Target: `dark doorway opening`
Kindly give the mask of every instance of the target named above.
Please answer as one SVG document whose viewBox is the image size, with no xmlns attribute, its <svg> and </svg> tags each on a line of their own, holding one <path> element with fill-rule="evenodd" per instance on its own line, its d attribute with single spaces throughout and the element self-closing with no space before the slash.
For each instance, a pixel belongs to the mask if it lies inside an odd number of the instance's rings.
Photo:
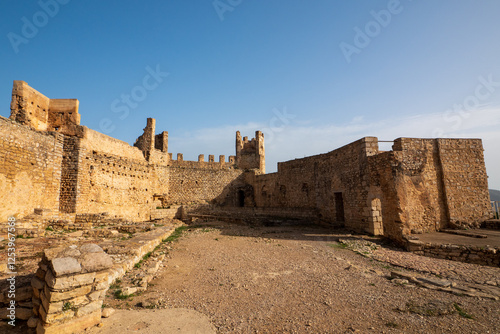
<svg viewBox="0 0 500 334">
<path fill-rule="evenodd" d="M 243 190 L 239 190 L 238 193 L 238 203 L 239 207 L 244 207 L 245 203 L 245 192 Z"/>
<path fill-rule="evenodd" d="M 337 192 L 335 194 L 334 192 L 335 199 L 336 222 L 345 222 L 344 207 L 343 200 L 343 196 L 342 192 Z"/>
</svg>

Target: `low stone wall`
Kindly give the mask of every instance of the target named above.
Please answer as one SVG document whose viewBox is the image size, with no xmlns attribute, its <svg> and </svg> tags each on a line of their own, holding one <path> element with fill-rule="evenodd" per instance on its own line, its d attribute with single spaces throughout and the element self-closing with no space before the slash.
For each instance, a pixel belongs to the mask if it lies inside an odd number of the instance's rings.
<svg viewBox="0 0 500 334">
<path fill-rule="evenodd" d="M 500 230 L 500 219 L 491 219 L 482 223 L 481 229 L 482 228 L 487 229 Z"/>
<path fill-rule="evenodd" d="M 95 325 L 100 322 L 102 301 L 110 284 L 130 270 L 150 252 L 153 252 L 160 243 L 171 235 L 176 228 L 182 225 L 182 221 L 174 220 L 166 220 L 154 225 L 150 222 L 144 222 L 142 226 L 127 225 L 122 227 L 129 227 L 138 229 L 142 231 L 149 225 L 151 231 L 139 233 L 129 239 L 117 241 L 116 239 L 101 242 L 97 245 L 93 244 L 83 244 L 62 248 L 53 248 L 45 250 L 36 274 L 32 273 L 15 277 L 15 318 L 19 320 L 28 320 L 28 327 L 37 327 L 37 333 L 73 333 Z M 7 308 L 12 300 L 8 295 L 10 282 L 4 278 L 0 283 L 0 319 L 7 319 L 10 312 Z M 144 289 L 155 274 L 150 273 L 143 278 L 137 290 Z M 158 224 L 168 224 L 168 226 L 158 226 Z M 158 262 L 164 257 L 158 256 Z M 94 229 L 91 231 L 101 231 L 101 229 Z"/>
<path fill-rule="evenodd" d="M 317 210 L 312 209 L 292 208 L 276 208 L 238 207 L 221 207 L 209 205 L 197 205 L 193 206 L 185 206 L 188 216 L 194 217 L 207 215 L 208 216 L 213 216 L 219 218 L 225 218 L 232 219 L 236 221 L 240 220 L 271 219 L 299 220 L 301 221 L 306 220 L 312 223 L 319 220 Z"/>
<path fill-rule="evenodd" d="M 409 240 L 406 246 L 407 250 L 416 254 L 422 255 L 435 258 L 445 259 L 469 263 L 491 266 L 496 267 L 500 266 L 500 248 L 496 247 L 488 247 L 468 246 L 445 244 L 438 244 L 426 243 L 416 240 Z"/>
<path fill-rule="evenodd" d="M 102 245 L 103 249 L 113 258 L 114 266 L 109 270 L 108 283 L 110 284 L 121 277 L 137 263 L 148 253 L 153 251 L 162 241 L 170 236 L 176 228 L 182 225 L 181 221 L 169 227 L 160 227 L 145 233 L 140 234 L 126 241 L 115 243 Z"/>
<path fill-rule="evenodd" d="M 164 219 L 165 218 L 171 219 L 178 218 L 180 214 L 179 210 L 181 206 L 176 205 L 176 206 L 173 205 L 169 207 L 162 209 L 152 209 L 151 212 L 150 220 Z"/>
<path fill-rule="evenodd" d="M 33 289 L 33 310 L 35 318 L 30 319 L 30 327 L 36 326 L 38 334 L 46 334 L 55 333 L 59 334 L 70 333 L 98 324 L 101 317 L 101 310 L 106 291 L 109 287 L 108 279 L 109 273 L 108 269 L 114 265 L 110 256 L 105 253 L 102 248 L 94 244 L 85 244 L 79 247 L 75 245 L 64 248 L 46 249 L 35 276 L 31 282 Z"/>
</svg>

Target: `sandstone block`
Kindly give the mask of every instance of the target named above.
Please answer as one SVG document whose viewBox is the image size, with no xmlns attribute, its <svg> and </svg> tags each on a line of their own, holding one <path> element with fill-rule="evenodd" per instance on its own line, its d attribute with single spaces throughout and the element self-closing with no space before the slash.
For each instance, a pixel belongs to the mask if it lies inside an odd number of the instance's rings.
<svg viewBox="0 0 500 334">
<path fill-rule="evenodd" d="M 77 311 L 76 312 L 76 316 L 79 317 L 89 314 L 96 311 L 101 311 L 103 302 L 102 300 L 98 300 L 96 301 L 90 302 L 89 304 L 79 307 Z"/>
<path fill-rule="evenodd" d="M 98 290 L 100 291 L 95 291 L 91 293 L 88 297 L 91 301 L 100 300 L 98 299 L 103 299 L 105 294 L 106 290 Z"/>
<path fill-rule="evenodd" d="M 115 310 L 112 308 L 104 308 L 102 311 L 102 317 L 105 318 L 109 318 L 114 312 L 115 314 Z"/>
<path fill-rule="evenodd" d="M 44 307 L 40 308 L 40 317 L 42 321 L 48 324 L 52 324 L 58 322 L 74 317 L 74 311 L 72 310 L 67 310 L 62 312 L 56 313 L 47 314 L 44 309 Z"/>
<path fill-rule="evenodd" d="M 108 254 L 104 253 L 87 253 L 82 256 L 81 261 L 82 272 L 94 272 L 104 270 L 112 267 L 113 263 L 112 259 Z"/>
<path fill-rule="evenodd" d="M 34 277 L 31 281 L 31 286 L 36 289 L 40 290 L 43 289 L 45 283 L 37 277 Z"/>
<path fill-rule="evenodd" d="M 102 253 L 104 252 L 102 248 L 99 246 L 95 244 L 85 244 L 80 247 L 80 251 L 83 253 Z"/>
<path fill-rule="evenodd" d="M 126 287 L 122 289 L 122 294 L 125 295 L 129 295 L 133 294 L 137 292 L 137 288 L 135 287 Z"/>
<path fill-rule="evenodd" d="M 49 287 L 55 289 L 67 289 L 85 285 L 92 284 L 95 277 L 95 273 L 90 273 L 61 277 L 55 277 L 49 270 L 46 277 L 46 281 Z"/>
<path fill-rule="evenodd" d="M 69 257 L 64 257 L 62 258 L 54 258 L 51 262 L 51 266 L 54 272 L 55 276 L 60 276 L 68 274 L 76 273 L 80 273 L 82 269 L 81 265 L 80 264 L 75 258 Z"/>
<path fill-rule="evenodd" d="M 101 309 L 94 312 L 86 315 L 79 318 L 75 318 L 61 324 L 50 325 L 46 324 L 39 323 L 37 327 L 37 334 L 70 334 L 77 333 L 83 331 L 88 328 L 92 327 L 100 323 L 101 315 Z"/>
<path fill-rule="evenodd" d="M 35 317 L 31 317 L 28 319 L 27 326 L 31 328 L 36 328 L 38 324 L 39 320 L 39 319 Z"/>
<path fill-rule="evenodd" d="M 64 301 L 70 303 L 71 305 L 76 307 L 87 304 L 89 302 L 89 298 L 88 297 L 84 295 L 85 296 L 81 296 L 70 299 L 66 301 Z"/>
<path fill-rule="evenodd" d="M 51 303 L 81 296 L 88 294 L 92 290 L 92 286 L 90 285 L 86 285 L 88 286 L 84 286 L 68 291 L 64 292 L 50 291 L 47 287 L 45 290 L 48 299 Z"/>
<path fill-rule="evenodd" d="M 41 295 L 41 303 L 43 307 L 46 314 L 56 313 L 62 311 L 64 303 L 65 302 L 59 301 L 61 302 L 50 302 L 44 294 L 43 292 Z"/>
<path fill-rule="evenodd" d="M 46 270 L 42 270 L 41 267 L 42 266 L 40 263 L 40 267 L 37 270 L 35 276 L 43 280 L 44 279 L 46 274 Z"/>
<path fill-rule="evenodd" d="M 40 298 L 40 291 L 44 290 L 42 289 L 33 289 L 33 298 Z"/>
</svg>

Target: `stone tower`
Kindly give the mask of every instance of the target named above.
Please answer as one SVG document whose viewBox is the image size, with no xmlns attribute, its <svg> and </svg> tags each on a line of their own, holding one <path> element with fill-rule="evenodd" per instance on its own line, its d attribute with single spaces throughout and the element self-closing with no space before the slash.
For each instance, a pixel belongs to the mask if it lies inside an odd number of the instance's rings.
<svg viewBox="0 0 500 334">
<path fill-rule="evenodd" d="M 246 169 L 254 169 L 258 170 L 260 174 L 265 174 L 265 159 L 264 136 L 261 131 L 255 131 L 255 137 L 248 141 L 248 137 L 241 137 L 240 131 L 236 131 L 236 164 L 239 168 Z"/>
</svg>

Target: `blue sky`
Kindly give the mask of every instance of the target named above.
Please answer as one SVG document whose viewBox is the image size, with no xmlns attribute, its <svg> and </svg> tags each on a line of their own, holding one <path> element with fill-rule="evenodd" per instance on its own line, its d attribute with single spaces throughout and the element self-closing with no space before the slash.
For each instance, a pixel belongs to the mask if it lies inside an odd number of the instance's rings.
<svg viewBox="0 0 500 334">
<path fill-rule="evenodd" d="M 79 98 L 82 124 L 132 144 L 141 133 L 149 116 L 157 119 L 157 132 L 169 130 L 169 152 L 183 152 L 185 159 L 195 160 L 198 154 L 234 155 L 234 132 L 239 129 L 244 135 L 253 136 L 255 129 L 265 132 L 267 171 L 275 171 L 277 162 L 329 151 L 364 136 L 376 136 L 383 140 L 392 140 L 398 137 L 471 137 L 483 139 L 490 188 L 500 189 L 500 60 L 500 2 L 496 0 L 411 0 L 369 1 L 243 0 L 97 1 L 57 0 L 26 1 L 6 0 L 0 4 L 1 49 L 0 115 L 8 117 L 12 80 L 23 80 L 50 98 Z M 156 79 L 149 72 L 157 72 Z"/>
</svg>

